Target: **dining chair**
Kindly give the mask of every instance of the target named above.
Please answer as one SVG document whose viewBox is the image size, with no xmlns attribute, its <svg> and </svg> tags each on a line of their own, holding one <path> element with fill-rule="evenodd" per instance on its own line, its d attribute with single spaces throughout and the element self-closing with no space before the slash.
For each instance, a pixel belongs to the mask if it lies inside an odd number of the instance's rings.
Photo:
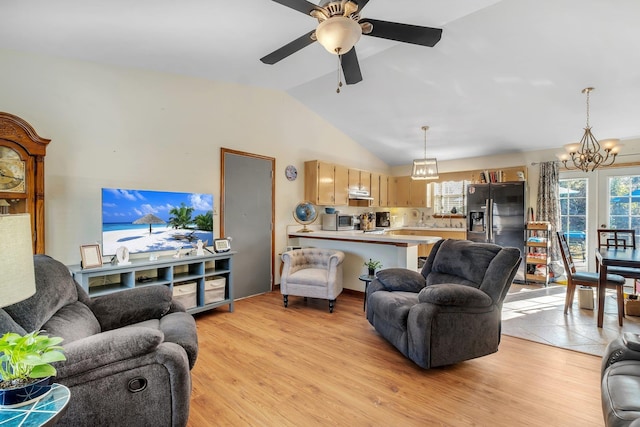
<svg viewBox="0 0 640 427">
<path fill-rule="evenodd" d="M 598 242 L 598 248 L 612 248 L 619 249 L 636 248 L 636 242 L 635 237 L 636 231 L 633 229 L 606 229 L 602 228 L 597 230 Z M 633 294 L 636 294 L 636 285 L 640 279 L 640 269 L 627 267 L 620 267 L 612 266 L 608 268 L 608 272 L 612 274 L 617 274 L 626 278 L 634 280 Z M 598 271 L 599 266 L 596 261 L 596 271 Z"/>
<path fill-rule="evenodd" d="M 557 233 L 560 250 L 565 268 L 567 277 L 567 290 L 564 309 L 564 315 L 568 314 L 568 309 L 573 303 L 576 285 L 585 286 L 599 288 L 599 273 L 591 272 L 576 271 L 575 266 L 569 248 L 565 234 L 559 231 Z M 618 312 L 618 322 L 621 327 L 623 323 L 624 311 L 624 300 L 623 289 L 625 282 L 625 278 L 620 275 L 608 273 L 606 287 L 611 289 L 615 289 L 616 293 Z"/>
<path fill-rule="evenodd" d="M 615 248 L 636 248 L 635 235 L 635 230 L 631 229 L 606 229 L 602 228 L 597 230 L 598 236 L 598 247 Z"/>
</svg>

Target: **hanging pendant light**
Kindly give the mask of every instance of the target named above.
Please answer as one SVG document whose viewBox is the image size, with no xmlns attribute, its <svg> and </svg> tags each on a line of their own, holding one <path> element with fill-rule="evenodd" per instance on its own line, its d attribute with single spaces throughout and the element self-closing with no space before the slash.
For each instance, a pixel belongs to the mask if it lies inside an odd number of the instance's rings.
<svg viewBox="0 0 640 427">
<path fill-rule="evenodd" d="M 436 158 L 427 158 L 426 133 L 430 126 L 422 126 L 422 130 L 424 131 L 424 159 L 417 159 L 413 160 L 413 168 L 411 178 L 415 180 L 439 179 L 438 173 L 437 162 Z"/>
<path fill-rule="evenodd" d="M 604 140 L 600 144 L 593 135 L 589 123 L 589 100 L 590 92 L 594 90 L 593 86 L 582 89 L 582 93 L 586 93 L 586 125 L 584 135 L 579 143 L 573 143 L 563 146 L 567 152 L 559 156 L 565 168 L 569 170 L 581 170 L 585 172 L 592 171 L 601 166 L 608 166 L 613 164 L 620 149 L 619 140 L 615 139 Z M 573 164 L 567 164 L 570 159 Z"/>
</svg>

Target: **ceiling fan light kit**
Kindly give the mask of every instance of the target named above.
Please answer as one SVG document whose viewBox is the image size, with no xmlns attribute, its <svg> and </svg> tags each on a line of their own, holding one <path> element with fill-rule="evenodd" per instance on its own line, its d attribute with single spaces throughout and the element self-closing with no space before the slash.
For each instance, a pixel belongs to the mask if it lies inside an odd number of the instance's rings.
<svg viewBox="0 0 640 427">
<path fill-rule="evenodd" d="M 611 166 L 615 161 L 616 155 L 619 153 L 621 146 L 618 139 L 609 139 L 598 142 L 591 132 L 591 128 L 589 124 L 589 103 L 590 93 L 595 89 L 592 87 L 587 87 L 581 91 L 586 94 L 586 124 L 585 131 L 580 142 L 567 144 L 564 147 L 567 152 L 558 156 L 563 163 L 564 167 L 569 170 L 581 170 L 585 172 L 593 171 L 600 166 Z M 572 164 L 568 164 L 569 160 L 571 160 Z"/>
<path fill-rule="evenodd" d="M 422 129 L 425 135 L 424 140 L 424 159 L 417 159 L 413 160 L 413 167 L 411 177 L 411 179 L 416 180 L 420 180 L 437 179 L 439 178 L 436 158 L 427 158 L 427 154 L 426 133 L 430 126 L 423 126 Z"/>
<path fill-rule="evenodd" d="M 329 52 L 333 54 L 344 54 L 350 51 L 360 38 L 362 34 L 362 30 L 359 24 L 348 17 L 338 16 L 322 21 L 318 26 L 315 33 L 317 41 Z"/>
<path fill-rule="evenodd" d="M 418 26 L 365 18 L 361 19 L 360 13 L 370 0 L 323 0 L 320 5 L 316 5 L 306 0 L 272 0 L 275 2 L 308 15 L 316 19 L 318 24 L 315 30 L 301 36 L 260 59 L 263 63 L 272 65 L 307 46 L 317 41 L 329 52 L 340 57 L 339 65 L 342 69 L 347 84 L 355 84 L 363 80 L 354 46 L 359 40 L 362 34 L 380 38 L 429 47 L 433 47 L 441 39 L 442 29 Z"/>
</svg>

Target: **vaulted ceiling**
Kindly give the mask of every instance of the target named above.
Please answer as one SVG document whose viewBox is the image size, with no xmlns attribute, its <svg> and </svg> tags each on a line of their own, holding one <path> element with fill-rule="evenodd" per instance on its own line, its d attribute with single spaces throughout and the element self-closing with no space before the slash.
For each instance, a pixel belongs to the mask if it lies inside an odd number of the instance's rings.
<svg viewBox="0 0 640 427">
<path fill-rule="evenodd" d="M 428 140 L 429 155 L 441 160 L 553 148 L 579 140 L 586 120 L 586 97 L 580 91 L 589 85 L 597 88 L 591 95 L 591 124 L 596 138 L 640 138 L 640 0 L 370 0 L 361 15 L 365 17 L 444 29 L 441 41 L 432 48 L 363 36 L 356 46 L 364 81 L 344 87 L 336 94 L 338 60 L 316 42 L 272 66 L 263 64 L 258 59 L 315 28 L 317 20 L 270 0 L 221 1 L 217 0 L 57 0 L 1 0 L 0 48 L 31 52 L 283 90 L 391 165 L 407 164 L 423 155 L 423 125 L 429 125 Z"/>
</svg>

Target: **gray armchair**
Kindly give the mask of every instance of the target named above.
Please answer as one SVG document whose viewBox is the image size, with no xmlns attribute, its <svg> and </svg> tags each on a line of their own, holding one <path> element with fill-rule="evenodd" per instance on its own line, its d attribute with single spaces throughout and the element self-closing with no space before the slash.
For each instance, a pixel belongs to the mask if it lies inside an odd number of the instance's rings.
<svg viewBox="0 0 640 427">
<path fill-rule="evenodd" d="M 289 251 L 282 254 L 283 266 L 280 289 L 283 296 L 284 307 L 288 307 L 290 295 L 315 298 L 321 298 L 329 300 L 329 312 L 333 312 L 336 299 L 343 289 L 343 274 L 342 265 L 345 256 L 343 252 L 329 249 L 311 248 L 304 248 Z"/>
<path fill-rule="evenodd" d="M 185 426 L 188 420 L 191 389 L 190 371 L 196 360 L 198 348 L 195 321 L 179 304 L 172 302 L 172 294 L 168 287 L 159 285 L 133 289 L 98 297 L 93 299 L 74 281 L 66 267 L 48 256 L 36 255 L 34 259 L 36 282 L 36 294 L 28 299 L 0 310 L 0 335 L 10 331 L 22 334 L 36 330 L 45 330 L 48 335 L 62 337 L 67 361 L 55 363 L 58 373 L 54 381 L 70 387 L 71 397 L 68 409 L 57 425 L 111 425 L 115 426 L 142 425 Z"/>
<path fill-rule="evenodd" d="M 371 325 L 404 355 L 423 368 L 428 368 L 451 364 L 497 352 L 500 340 L 502 304 L 521 261 L 520 251 L 515 248 L 504 248 L 491 244 L 450 239 L 438 241 L 434 246 L 421 272 L 398 268 L 392 268 L 379 271 L 367 290 L 367 318 Z"/>
</svg>

